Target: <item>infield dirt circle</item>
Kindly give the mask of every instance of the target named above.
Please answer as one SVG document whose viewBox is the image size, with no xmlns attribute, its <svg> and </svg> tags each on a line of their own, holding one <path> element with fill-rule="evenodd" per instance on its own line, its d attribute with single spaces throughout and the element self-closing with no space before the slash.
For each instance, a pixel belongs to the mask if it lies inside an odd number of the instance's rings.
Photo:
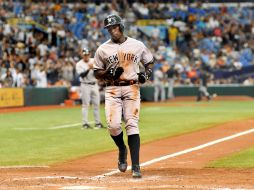
<svg viewBox="0 0 254 190">
<path fill-rule="evenodd" d="M 116 172 L 117 157 L 118 151 L 107 152 L 70 161 L 47 167 L 27 168 L 0 168 L 0 190 L 10 189 L 17 190 L 22 190 L 43 189 L 47 190 L 64 189 L 108 189 L 113 190 L 117 189 L 121 190 L 134 189 L 217 189 L 254 189 L 254 169 L 225 169 L 205 168 L 206 164 L 213 160 L 249 147 L 253 147 L 254 143 L 254 132 L 237 137 L 219 143 L 186 153 L 153 163 L 145 165 L 142 169 L 143 178 L 139 179 L 132 179 L 130 170 L 123 173 Z M 189 149 L 248 130 L 254 129 L 254 119 L 228 123 L 192 133 L 169 138 L 141 145 L 141 163 L 146 163 L 156 158 L 160 158 L 166 155 L 172 155 L 178 152 Z M 114 171 L 114 174 L 101 177 L 98 176 Z M 127 162 L 130 163 L 129 157 Z"/>
</svg>

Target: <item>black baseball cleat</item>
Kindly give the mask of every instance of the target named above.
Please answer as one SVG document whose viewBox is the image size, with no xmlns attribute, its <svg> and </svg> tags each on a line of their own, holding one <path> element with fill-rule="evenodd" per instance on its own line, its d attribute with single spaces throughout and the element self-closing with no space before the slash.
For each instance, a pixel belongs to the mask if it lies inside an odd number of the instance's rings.
<svg viewBox="0 0 254 190">
<path fill-rule="evenodd" d="M 88 124 L 83 124 L 82 129 L 91 129 L 92 127 Z"/>
<path fill-rule="evenodd" d="M 125 172 L 127 169 L 128 164 L 127 163 L 127 149 L 126 146 L 124 150 L 120 150 L 119 153 L 118 164 L 118 168 L 121 172 Z"/>
<path fill-rule="evenodd" d="M 94 129 L 100 129 L 105 128 L 102 123 L 98 123 L 97 125 L 96 123 Z"/>
<path fill-rule="evenodd" d="M 140 166 L 139 165 L 135 165 L 133 166 L 132 167 L 132 177 L 135 178 L 141 178 L 142 176 L 140 169 Z"/>
</svg>

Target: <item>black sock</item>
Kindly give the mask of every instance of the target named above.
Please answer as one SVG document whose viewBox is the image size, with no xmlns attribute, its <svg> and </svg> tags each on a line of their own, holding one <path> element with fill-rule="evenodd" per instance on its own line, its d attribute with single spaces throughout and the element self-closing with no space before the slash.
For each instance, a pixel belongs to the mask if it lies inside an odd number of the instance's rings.
<svg viewBox="0 0 254 190">
<path fill-rule="evenodd" d="M 117 146 L 119 150 L 122 150 L 126 148 L 125 144 L 124 143 L 123 136 L 123 132 L 120 133 L 120 134 L 116 136 L 112 136 L 111 134 L 111 136 Z"/>
<path fill-rule="evenodd" d="M 132 166 L 137 165 L 139 165 L 139 159 L 140 143 L 140 138 L 139 134 L 135 134 L 133 135 L 129 135 L 128 138 L 128 143 L 130 151 L 132 163 Z"/>
</svg>

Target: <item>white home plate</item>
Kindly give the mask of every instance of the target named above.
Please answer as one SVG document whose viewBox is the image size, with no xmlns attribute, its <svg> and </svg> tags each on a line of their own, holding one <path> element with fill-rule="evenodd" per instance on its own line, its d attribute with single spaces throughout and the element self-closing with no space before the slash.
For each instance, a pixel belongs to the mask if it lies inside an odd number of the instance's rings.
<svg viewBox="0 0 254 190">
<path fill-rule="evenodd" d="M 101 189 L 105 189 L 102 187 L 88 186 L 67 186 L 65 187 L 60 188 L 58 189 L 69 190 L 86 190 Z"/>
</svg>

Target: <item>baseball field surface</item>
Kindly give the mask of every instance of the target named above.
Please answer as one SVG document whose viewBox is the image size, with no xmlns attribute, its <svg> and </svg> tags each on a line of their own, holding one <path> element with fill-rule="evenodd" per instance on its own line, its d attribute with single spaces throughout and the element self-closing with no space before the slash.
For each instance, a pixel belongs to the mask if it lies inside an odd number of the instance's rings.
<svg viewBox="0 0 254 190">
<path fill-rule="evenodd" d="M 139 179 L 133 179 L 129 167 L 125 173 L 120 173 L 117 169 L 117 157 L 118 153 L 106 129 L 81 129 L 81 107 L 48 106 L 4 109 L 0 109 L 0 190 L 31 190 L 35 189 L 56 190 L 62 189 L 83 190 L 98 189 L 107 190 L 152 189 L 160 190 L 169 189 L 205 189 L 209 190 L 254 189 L 254 99 L 246 97 L 233 97 L 224 98 L 219 97 L 209 102 L 195 102 L 195 98 L 177 99 L 171 101 L 156 103 L 142 103 L 140 117 L 141 149 L 140 158 L 143 177 Z M 104 105 L 101 105 L 101 118 L 105 125 Z M 93 127 L 93 118 L 92 113 L 89 117 Z M 128 165 L 130 160 L 128 153 Z"/>
</svg>

